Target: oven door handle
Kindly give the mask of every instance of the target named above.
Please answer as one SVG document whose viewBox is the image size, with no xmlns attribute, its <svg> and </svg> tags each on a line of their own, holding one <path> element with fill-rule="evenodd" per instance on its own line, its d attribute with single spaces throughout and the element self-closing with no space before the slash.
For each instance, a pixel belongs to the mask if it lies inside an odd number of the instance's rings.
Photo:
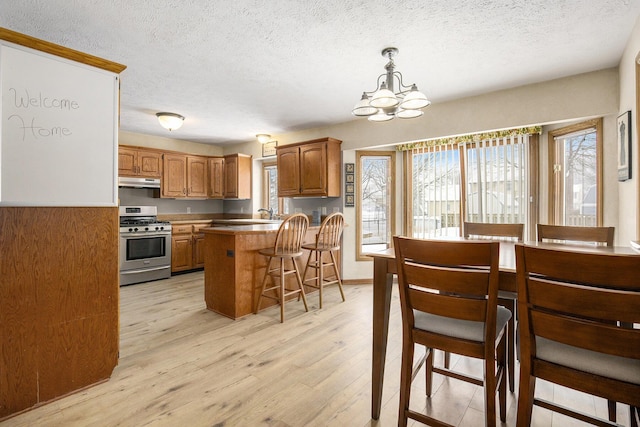
<svg viewBox="0 0 640 427">
<path fill-rule="evenodd" d="M 134 270 L 130 270 L 120 271 L 120 274 L 126 275 L 127 274 L 133 274 L 144 273 L 152 271 L 156 271 L 170 268 L 172 266 L 168 265 L 170 266 L 163 266 L 151 268 Z"/>
<path fill-rule="evenodd" d="M 132 233 L 122 234 L 121 236 L 122 238 L 139 237 L 145 237 L 149 238 L 162 237 L 170 236 L 172 232 L 158 233 L 148 233 L 142 232 L 144 233 Z"/>
</svg>

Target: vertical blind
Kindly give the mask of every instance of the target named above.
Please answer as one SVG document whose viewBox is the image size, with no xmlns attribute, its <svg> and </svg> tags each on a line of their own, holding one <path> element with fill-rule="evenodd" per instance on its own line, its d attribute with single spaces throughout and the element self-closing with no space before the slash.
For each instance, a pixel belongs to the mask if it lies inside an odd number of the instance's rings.
<svg viewBox="0 0 640 427">
<path fill-rule="evenodd" d="M 466 204 L 466 219 L 471 222 L 494 223 L 527 223 L 528 187 L 528 135 L 515 135 L 507 137 L 483 140 L 477 143 L 463 143 L 465 172 Z"/>
<path fill-rule="evenodd" d="M 416 147 L 411 150 L 412 168 L 411 186 L 412 202 L 412 236 L 418 238 L 459 235 L 462 216 L 466 221 L 492 223 L 527 223 L 528 191 L 528 148 L 529 134 L 521 134 L 502 137 L 489 138 L 479 141 Z"/>
<path fill-rule="evenodd" d="M 412 231 L 413 237 L 422 238 L 434 237 L 458 234 L 460 223 L 460 198 L 461 190 L 459 149 L 453 144 L 431 146 L 412 149 Z"/>
</svg>

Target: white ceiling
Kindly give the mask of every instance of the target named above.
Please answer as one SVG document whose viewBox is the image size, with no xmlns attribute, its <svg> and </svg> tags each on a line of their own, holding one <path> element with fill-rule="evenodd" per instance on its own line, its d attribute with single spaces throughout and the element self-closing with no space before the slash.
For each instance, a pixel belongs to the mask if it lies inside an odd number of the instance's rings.
<svg viewBox="0 0 640 427">
<path fill-rule="evenodd" d="M 396 46 L 400 51 L 394 62 L 407 83 L 416 83 L 433 103 L 616 66 L 640 12 L 640 0 L 393 0 L 0 0 L 0 26 L 126 65 L 121 84 L 121 130 L 222 145 L 254 140 L 255 133 L 275 134 L 355 120 L 350 112 L 364 90 L 373 90 L 387 60 L 379 54 L 386 46 Z M 182 128 L 170 133 L 160 127 L 154 114 L 159 111 L 175 112 L 187 117 Z"/>
</svg>

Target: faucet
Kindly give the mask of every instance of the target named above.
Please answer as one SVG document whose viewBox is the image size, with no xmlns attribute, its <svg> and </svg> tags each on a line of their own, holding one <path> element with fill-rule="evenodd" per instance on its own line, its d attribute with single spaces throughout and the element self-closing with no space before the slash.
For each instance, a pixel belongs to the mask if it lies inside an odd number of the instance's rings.
<svg viewBox="0 0 640 427">
<path fill-rule="evenodd" d="M 269 220 L 272 220 L 274 215 L 273 208 L 265 209 L 267 208 L 261 208 L 257 210 L 259 211 L 257 212 L 265 212 L 269 214 Z"/>
</svg>

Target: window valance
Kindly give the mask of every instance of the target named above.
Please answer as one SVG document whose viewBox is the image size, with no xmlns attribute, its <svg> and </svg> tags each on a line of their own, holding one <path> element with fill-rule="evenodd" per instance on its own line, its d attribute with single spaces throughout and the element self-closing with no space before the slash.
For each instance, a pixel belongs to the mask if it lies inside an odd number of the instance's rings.
<svg viewBox="0 0 640 427">
<path fill-rule="evenodd" d="M 396 151 L 404 151 L 442 145 L 455 145 L 460 143 L 473 142 L 478 142 L 489 139 L 495 139 L 527 134 L 541 134 L 542 130 L 542 126 L 533 126 L 531 127 L 516 128 L 498 131 L 463 135 L 451 138 L 444 138 L 421 141 L 411 143 L 403 144 L 396 146 Z"/>
</svg>

